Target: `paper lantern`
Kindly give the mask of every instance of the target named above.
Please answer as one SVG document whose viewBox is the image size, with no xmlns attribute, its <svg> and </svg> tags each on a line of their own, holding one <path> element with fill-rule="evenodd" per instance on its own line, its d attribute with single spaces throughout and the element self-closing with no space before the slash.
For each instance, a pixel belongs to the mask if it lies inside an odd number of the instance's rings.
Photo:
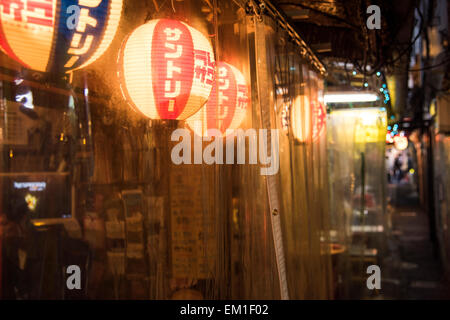
<svg viewBox="0 0 450 320">
<path fill-rule="evenodd" d="M 118 27 L 122 6 L 122 0 L 1 0 L 0 5 L 0 48 L 9 56 L 27 68 L 43 72 L 61 73 L 85 67 L 93 62 L 103 54 L 112 41 Z"/>
<path fill-rule="evenodd" d="M 291 113 L 292 131 L 295 139 L 300 142 L 303 143 L 314 141 L 318 139 L 324 132 L 326 125 L 326 112 L 323 104 L 318 101 L 310 101 L 308 96 L 304 95 L 298 95 L 294 101 Z"/>
<path fill-rule="evenodd" d="M 407 149 L 409 142 L 407 137 L 403 136 L 396 136 L 393 138 L 394 144 L 394 146 L 397 150 L 402 151 L 406 149 Z"/>
<path fill-rule="evenodd" d="M 388 131 L 386 134 L 386 143 L 390 144 L 394 143 L 394 140 L 390 132 Z"/>
<path fill-rule="evenodd" d="M 311 133 L 312 121 L 311 110 L 309 101 L 309 97 L 305 95 L 298 95 L 294 100 L 292 107 L 291 114 L 291 118 L 292 132 L 295 139 L 299 142 L 303 143 L 309 140 Z"/>
<path fill-rule="evenodd" d="M 311 107 L 313 111 L 312 118 L 313 116 L 312 122 L 313 120 L 313 131 L 312 133 L 313 141 L 317 140 L 322 135 L 325 130 L 326 126 L 326 111 L 323 104 L 319 101 L 316 101 L 312 102 Z"/>
<path fill-rule="evenodd" d="M 210 95 L 214 78 L 215 64 L 213 51 L 210 43 L 206 37 L 197 30 L 182 22 L 174 20 L 159 19 L 152 20 L 133 31 L 125 41 L 119 57 L 119 76 L 121 80 L 121 89 L 128 103 L 136 110 L 151 119 L 185 119 L 199 110 L 207 100 Z"/>
<path fill-rule="evenodd" d="M 207 136 L 207 129 L 218 129 L 225 135 L 227 129 L 233 130 L 239 128 L 245 117 L 249 101 L 248 94 L 248 88 L 244 77 L 238 69 L 228 63 L 222 62 L 217 62 L 217 68 L 216 81 L 213 86 L 208 102 L 195 114 L 187 119 L 188 126 L 199 136 Z"/>
</svg>

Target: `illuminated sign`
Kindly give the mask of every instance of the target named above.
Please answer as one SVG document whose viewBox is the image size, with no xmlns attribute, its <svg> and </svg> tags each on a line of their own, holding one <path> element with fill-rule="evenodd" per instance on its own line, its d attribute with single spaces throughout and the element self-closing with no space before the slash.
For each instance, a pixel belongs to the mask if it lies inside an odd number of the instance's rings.
<svg viewBox="0 0 450 320">
<path fill-rule="evenodd" d="M 216 82 L 213 86 L 208 102 L 194 115 L 187 119 L 187 123 L 192 130 L 199 136 L 207 136 L 207 129 L 218 129 L 224 135 L 227 129 L 238 129 L 245 117 L 249 101 L 248 92 L 248 88 L 244 77 L 240 71 L 230 64 L 223 62 L 218 62 L 217 65 L 218 74 L 216 76 Z"/>
<path fill-rule="evenodd" d="M 46 182 L 14 182 L 14 188 L 17 189 L 27 189 L 31 192 L 36 191 L 42 191 L 46 189 Z"/>
<path fill-rule="evenodd" d="M 109 46 L 116 32 L 119 23 L 122 6 L 122 0 L 0 0 L 0 48 L 9 56 L 27 68 L 43 72 L 49 72 L 58 73 L 67 72 L 87 66 L 101 56 Z"/>
<path fill-rule="evenodd" d="M 119 59 L 119 75 L 121 82 L 121 88 L 127 102 L 136 110 L 151 119 L 185 119 L 197 112 L 206 102 L 211 92 L 214 80 L 215 66 L 214 54 L 210 43 L 206 37 L 197 30 L 180 21 L 161 19 L 157 19 L 140 26 L 129 35 L 122 48 Z"/>
<path fill-rule="evenodd" d="M 359 144 L 375 143 L 384 142 L 386 138 L 387 121 L 385 109 L 377 108 L 349 108 L 345 109 L 338 109 L 331 111 L 331 115 L 332 127 L 335 127 L 333 131 L 344 135 L 350 139 L 353 139 L 354 143 Z"/>
</svg>

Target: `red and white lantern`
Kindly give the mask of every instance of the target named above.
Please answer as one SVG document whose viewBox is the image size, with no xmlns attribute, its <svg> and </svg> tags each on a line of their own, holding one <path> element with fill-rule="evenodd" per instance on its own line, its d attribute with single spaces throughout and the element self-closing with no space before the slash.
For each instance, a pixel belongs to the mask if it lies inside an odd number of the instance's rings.
<svg viewBox="0 0 450 320">
<path fill-rule="evenodd" d="M 326 111 L 323 104 L 320 101 L 316 101 L 311 104 L 311 107 L 313 111 L 312 118 L 313 116 L 313 131 L 312 133 L 313 141 L 317 140 L 323 133 L 326 127 Z"/>
<path fill-rule="evenodd" d="M 293 108 L 291 112 L 291 118 L 293 133 L 294 137 L 300 142 L 303 143 L 315 141 L 324 133 L 326 126 L 326 111 L 324 105 L 319 101 L 310 101 L 309 96 L 303 95 L 298 95 L 294 101 Z"/>
<path fill-rule="evenodd" d="M 187 119 L 188 126 L 199 136 L 207 136 L 208 129 L 219 129 L 225 136 L 227 128 L 233 130 L 239 128 L 245 117 L 249 101 L 247 84 L 243 75 L 236 67 L 224 62 L 217 62 L 217 68 L 216 81 L 213 86 L 212 92 L 208 101 L 197 113 Z"/>
<path fill-rule="evenodd" d="M 206 102 L 211 92 L 213 86 L 215 66 L 214 55 L 210 42 L 201 32 L 180 21 L 162 19 L 152 20 L 133 31 L 125 41 L 119 57 L 119 73 L 122 91 L 126 99 L 134 109 L 151 119 L 185 119 L 197 112 Z"/>
<path fill-rule="evenodd" d="M 27 68 L 43 72 L 56 73 L 63 73 L 82 68 L 92 63 L 104 53 L 111 43 L 117 31 L 121 15 L 123 0 L 0 0 L 0 49 L 10 57 Z"/>
<path fill-rule="evenodd" d="M 309 100 L 309 96 L 305 95 L 297 95 L 294 100 L 291 111 L 291 118 L 292 132 L 295 139 L 299 142 L 304 143 L 309 140 L 309 138 L 311 135 L 312 120 L 310 104 Z"/>
<path fill-rule="evenodd" d="M 394 146 L 397 150 L 402 151 L 406 149 L 407 149 L 409 142 L 408 138 L 404 136 L 396 135 L 398 136 L 394 136 L 393 140 L 394 142 Z"/>
</svg>

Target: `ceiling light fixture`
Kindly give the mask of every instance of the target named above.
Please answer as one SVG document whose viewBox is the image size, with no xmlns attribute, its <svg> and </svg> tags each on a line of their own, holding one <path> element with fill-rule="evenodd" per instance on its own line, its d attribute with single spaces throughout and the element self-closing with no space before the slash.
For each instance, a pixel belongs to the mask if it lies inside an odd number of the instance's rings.
<svg viewBox="0 0 450 320">
<path fill-rule="evenodd" d="M 369 92 L 361 93 L 357 92 L 353 92 L 349 91 L 351 92 L 339 92 L 329 93 L 324 95 L 324 99 L 325 103 L 340 103 L 363 102 L 373 102 L 379 100 L 379 96 L 375 93 Z"/>
</svg>

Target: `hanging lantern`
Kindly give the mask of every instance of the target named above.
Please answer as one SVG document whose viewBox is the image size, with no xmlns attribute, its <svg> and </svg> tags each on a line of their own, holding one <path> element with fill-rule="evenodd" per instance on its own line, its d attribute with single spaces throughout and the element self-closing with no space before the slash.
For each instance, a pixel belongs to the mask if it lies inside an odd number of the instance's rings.
<svg viewBox="0 0 450 320">
<path fill-rule="evenodd" d="M 152 119 L 185 119 L 199 110 L 205 103 L 210 95 L 214 78 L 215 61 L 211 45 L 207 38 L 197 30 L 182 22 L 174 20 L 159 19 L 152 20 L 133 31 L 125 41 L 119 57 L 119 73 L 122 91 L 129 104 L 145 116 Z"/>
<path fill-rule="evenodd" d="M 326 112 L 323 104 L 318 101 L 311 101 L 309 104 L 309 97 L 305 95 L 298 95 L 294 101 L 292 112 L 292 117 L 291 119 L 294 138 L 298 141 L 302 143 L 310 142 L 312 137 L 312 141 L 317 140 L 324 132 L 326 125 Z"/>
<path fill-rule="evenodd" d="M 394 146 L 397 150 L 402 151 L 406 149 L 407 149 L 409 142 L 407 137 L 398 135 L 393 138 L 394 144 Z"/>
<path fill-rule="evenodd" d="M 27 68 L 43 72 L 62 73 L 85 67 L 95 61 L 106 51 L 113 39 L 119 23 L 123 0 L 6 0 L 0 2 L 0 47 L 3 52 Z"/>
<path fill-rule="evenodd" d="M 291 112 L 291 118 L 292 132 L 295 139 L 299 142 L 304 143 L 309 140 L 311 133 L 312 120 L 309 99 L 308 95 L 298 95 L 294 100 L 293 106 Z"/>
<path fill-rule="evenodd" d="M 317 140 L 323 133 L 326 127 L 326 111 L 323 104 L 319 101 L 316 101 L 311 104 L 311 107 L 313 111 L 313 131 L 312 135 L 313 137 L 313 141 Z"/>
<path fill-rule="evenodd" d="M 395 143 L 394 142 L 394 140 L 392 136 L 390 131 L 389 130 L 386 134 L 386 143 L 389 144 Z"/>
<path fill-rule="evenodd" d="M 223 62 L 217 62 L 218 72 L 208 102 L 195 114 L 186 120 L 188 125 L 198 136 L 207 136 L 207 129 L 217 129 L 225 135 L 227 129 L 233 130 L 239 128 L 245 117 L 247 108 L 249 102 L 248 93 L 248 88 L 244 77 L 240 71 L 230 64 Z"/>
</svg>

